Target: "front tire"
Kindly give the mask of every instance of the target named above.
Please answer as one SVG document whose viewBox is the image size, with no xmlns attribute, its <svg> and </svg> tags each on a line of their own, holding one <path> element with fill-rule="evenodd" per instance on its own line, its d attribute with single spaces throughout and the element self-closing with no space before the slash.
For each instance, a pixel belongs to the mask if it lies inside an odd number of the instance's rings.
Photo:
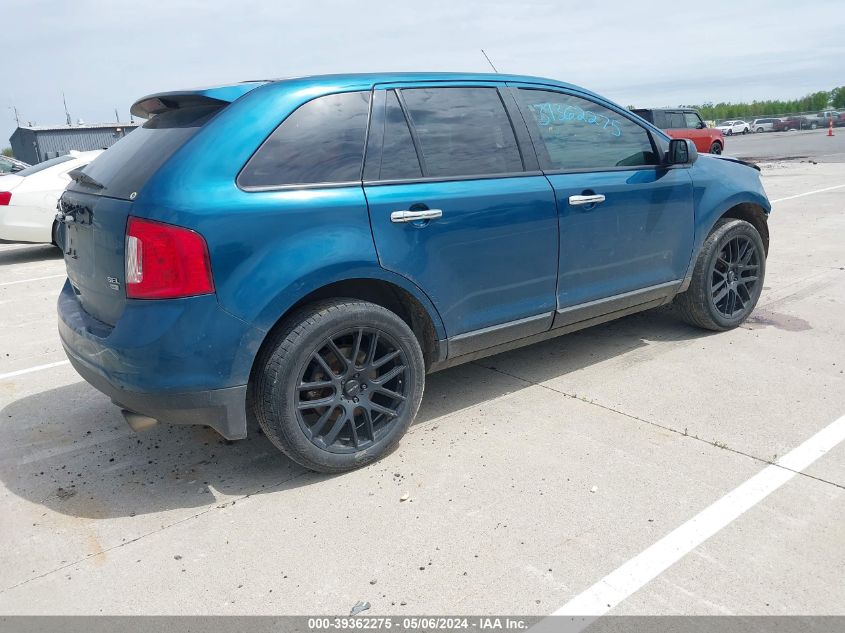
<svg viewBox="0 0 845 633">
<path fill-rule="evenodd" d="M 268 342 L 254 370 L 251 387 L 256 416 L 263 431 L 273 444 L 299 465 L 319 472 L 336 473 L 361 467 L 380 458 L 394 448 L 408 429 L 418 410 L 424 389 L 425 364 L 419 343 L 408 325 L 394 313 L 378 305 L 355 299 L 335 299 L 306 306 L 287 319 Z"/>
<path fill-rule="evenodd" d="M 714 141 L 711 145 L 709 151 L 710 154 L 714 154 L 718 155 L 722 153 L 722 145 L 718 141 Z"/>
<path fill-rule="evenodd" d="M 762 238 L 756 229 L 748 222 L 731 218 L 725 218 L 718 221 L 704 243 L 695 264 L 690 285 L 687 291 L 676 297 L 674 304 L 680 317 L 688 323 L 708 330 L 723 331 L 735 328 L 745 321 L 754 309 L 762 291 L 765 273 L 766 255 Z"/>
</svg>

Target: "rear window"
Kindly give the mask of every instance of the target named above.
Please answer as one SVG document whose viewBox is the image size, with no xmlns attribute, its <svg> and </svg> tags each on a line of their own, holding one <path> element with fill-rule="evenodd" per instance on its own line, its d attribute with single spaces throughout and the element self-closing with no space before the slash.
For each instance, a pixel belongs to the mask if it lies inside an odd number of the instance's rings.
<svg viewBox="0 0 845 633">
<path fill-rule="evenodd" d="M 130 132 L 85 168 L 84 173 L 103 187 L 92 191 L 83 183 L 78 182 L 71 185 L 70 189 L 81 189 L 116 198 L 131 199 L 131 194 L 140 191 L 151 176 L 215 114 L 225 106 L 216 105 L 173 110 L 154 116 L 140 127 Z"/>
<path fill-rule="evenodd" d="M 55 166 L 68 161 L 74 160 L 74 156 L 68 155 L 63 155 L 37 164 L 26 168 L 20 171 L 16 172 L 16 175 L 25 177 Z"/>
</svg>

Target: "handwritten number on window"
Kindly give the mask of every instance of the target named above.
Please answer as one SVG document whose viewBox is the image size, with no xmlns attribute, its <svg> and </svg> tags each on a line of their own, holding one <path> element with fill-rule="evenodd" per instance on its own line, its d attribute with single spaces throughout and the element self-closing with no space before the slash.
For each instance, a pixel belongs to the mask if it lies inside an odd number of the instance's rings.
<svg viewBox="0 0 845 633">
<path fill-rule="evenodd" d="M 565 105 L 561 103 L 542 103 L 528 106 L 534 115 L 538 124 L 542 127 L 573 121 L 581 122 L 590 125 L 595 125 L 608 132 L 615 137 L 621 137 L 622 131 L 617 121 L 606 116 L 582 109 L 577 106 L 570 104 Z"/>
</svg>

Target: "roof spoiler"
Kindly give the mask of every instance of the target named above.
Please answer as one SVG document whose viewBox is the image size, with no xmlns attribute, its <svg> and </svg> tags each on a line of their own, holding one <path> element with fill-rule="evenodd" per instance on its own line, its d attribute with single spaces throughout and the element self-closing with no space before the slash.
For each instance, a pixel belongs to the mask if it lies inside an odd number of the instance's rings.
<svg viewBox="0 0 845 633">
<path fill-rule="evenodd" d="M 216 87 L 188 90 L 157 93 L 145 96 L 135 102 L 130 109 L 132 115 L 141 118 L 148 118 L 161 113 L 174 110 L 201 106 L 224 105 L 234 101 L 243 95 L 266 82 L 254 81 Z"/>
</svg>

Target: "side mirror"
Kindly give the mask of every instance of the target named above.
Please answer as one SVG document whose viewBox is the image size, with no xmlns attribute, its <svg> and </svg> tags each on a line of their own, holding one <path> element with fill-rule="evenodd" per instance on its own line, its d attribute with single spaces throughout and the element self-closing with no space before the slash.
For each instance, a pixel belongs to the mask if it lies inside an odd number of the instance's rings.
<svg viewBox="0 0 845 633">
<path fill-rule="evenodd" d="M 705 129 L 707 128 L 707 124 L 703 121 L 700 121 L 697 127 L 699 128 L 697 129 Z"/>
<path fill-rule="evenodd" d="M 688 139 L 671 139 L 669 143 L 669 149 L 667 153 L 667 163 L 671 165 L 692 165 L 697 159 L 698 153 L 693 142 Z"/>
</svg>

